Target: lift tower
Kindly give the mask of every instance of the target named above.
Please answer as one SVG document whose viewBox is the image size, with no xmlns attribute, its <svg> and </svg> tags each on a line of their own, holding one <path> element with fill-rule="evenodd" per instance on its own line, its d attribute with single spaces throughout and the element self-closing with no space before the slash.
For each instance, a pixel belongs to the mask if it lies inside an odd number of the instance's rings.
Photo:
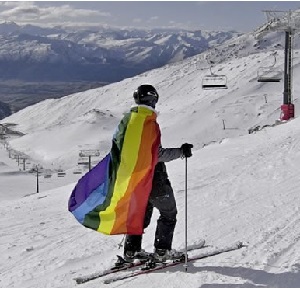
<svg viewBox="0 0 300 289">
<path fill-rule="evenodd" d="M 257 30 L 259 37 L 265 34 L 272 31 L 285 31 L 284 70 L 284 82 L 283 103 L 281 106 L 281 113 L 280 120 L 288 120 L 294 117 L 294 105 L 292 102 L 292 39 L 294 32 L 300 28 L 300 11 L 295 11 L 263 10 L 267 18 L 267 23 Z"/>
</svg>

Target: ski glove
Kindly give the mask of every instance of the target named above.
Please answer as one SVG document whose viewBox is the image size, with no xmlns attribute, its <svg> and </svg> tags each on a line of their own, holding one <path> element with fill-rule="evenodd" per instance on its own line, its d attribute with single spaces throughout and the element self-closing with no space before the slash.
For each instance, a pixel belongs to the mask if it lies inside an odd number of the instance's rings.
<svg viewBox="0 0 300 289">
<path fill-rule="evenodd" d="M 182 157 L 184 157 L 188 158 L 192 156 L 192 153 L 191 148 L 193 148 L 193 145 L 188 143 L 183 143 L 181 147 Z"/>
</svg>

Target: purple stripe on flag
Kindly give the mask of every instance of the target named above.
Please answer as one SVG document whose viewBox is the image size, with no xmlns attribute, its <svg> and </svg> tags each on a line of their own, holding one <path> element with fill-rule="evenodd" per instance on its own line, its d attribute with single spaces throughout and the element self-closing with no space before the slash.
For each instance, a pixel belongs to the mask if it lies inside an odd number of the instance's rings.
<svg viewBox="0 0 300 289">
<path fill-rule="evenodd" d="M 68 207 L 69 205 L 69 211 L 72 212 L 82 204 L 96 188 L 106 181 L 108 169 L 110 158 L 110 154 L 109 154 L 99 162 L 92 170 L 87 173 L 79 180 L 70 197 Z"/>
</svg>

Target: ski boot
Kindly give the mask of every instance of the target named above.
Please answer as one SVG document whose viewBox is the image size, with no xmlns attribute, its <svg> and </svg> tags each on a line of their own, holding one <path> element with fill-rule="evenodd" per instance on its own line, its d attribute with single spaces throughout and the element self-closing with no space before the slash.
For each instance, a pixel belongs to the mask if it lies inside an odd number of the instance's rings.
<svg viewBox="0 0 300 289">
<path fill-rule="evenodd" d="M 185 259 L 185 253 L 183 252 L 177 251 L 173 249 L 172 250 L 162 249 L 155 249 L 154 257 L 157 262 L 164 263 L 168 261 L 184 261 Z"/>
</svg>

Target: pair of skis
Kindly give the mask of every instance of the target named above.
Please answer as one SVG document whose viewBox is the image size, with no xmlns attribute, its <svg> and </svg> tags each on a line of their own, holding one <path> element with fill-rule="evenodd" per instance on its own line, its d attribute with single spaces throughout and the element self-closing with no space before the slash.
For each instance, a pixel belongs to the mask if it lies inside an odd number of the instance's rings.
<svg viewBox="0 0 300 289">
<path fill-rule="evenodd" d="M 152 266 L 147 265 L 147 260 L 137 260 L 133 263 L 124 263 L 121 267 L 116 267 L 92 274 L 75 278 L 76 283 L 79 284 L 85 283 L 98 278 L 106 276 L 112 274 L 124 271 L 124 274 L 110 277 L 104 280 L 104 284 L 110 284 L 117 281 L 126 279 L 153 272 L 164 269 L 170 267 L 176 266 L 180 264 L 184 264 L 182 260 L 171 260 L 167 263 L 153 263 Z M 214 248 L 207 252 L 203 252 L 192 254 L 192 256 L 187 258 L 187 262 L 191 262 L 213 256 L 223 253 L 228 252 L 242 248 L 243 244 L 240 242 L 236 242 L 230 246 L 226 246 L 221 248 Z M 201 240 L 197 245 L 188 246 L 187 251 L 191 252 L 203 248 L 205 244 L 205 240 Z M 128 270 L 132 268 L 134 270 Z"/>
<path fill-rule="evenodd" d="M 85 283 L 98 278 L 103 277 L 110 274 L 115 273 L 122 271 L 125 271 L 132 268 L 139 267 L 143 265 L 148 261 L 146 260 L 140 260 L 138 259 L 133 262 L 135 263 L 128 263 L 124 262 L 121 266 L 113 266 L 112 268 L 108 269 L 88 275 L 75 278 L 76 283 L 79 284 Z M 190 251 L 200 249 L 204 247 L 205 245 L 205 240 L 201 240 L 196 244 L 188 246 L 188 251 Z M 119 255 L 118 260 L 122 259 Z"/>
</svg>

